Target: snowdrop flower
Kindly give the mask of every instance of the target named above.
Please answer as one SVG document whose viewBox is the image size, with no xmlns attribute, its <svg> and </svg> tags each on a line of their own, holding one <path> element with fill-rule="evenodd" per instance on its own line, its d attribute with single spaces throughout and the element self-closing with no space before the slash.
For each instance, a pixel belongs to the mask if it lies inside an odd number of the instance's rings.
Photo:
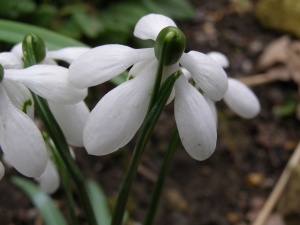
<svg viewBox="0 0 300 225">
<path fill-rule="evenodd" d="M 233 78 L 228 78 L 228 89 L 226 93 L 223 98 L 223 99 L 230 109 L 238 115 L 243 118 L 248 119 L 254 118 L 260 111 L 260 104 L 258 99 L 251 89 L 250 89 L 244 84 L 238 80 Z M 207 54 L 207 55 L 220 64 L 224 68 L 228 67 L 229 63 L 227 58 L 224 54 L 217 52 L 211 52 Z"/>
<path fill-rule="evenodd" d="M 130 79 L 117 87 L 104 96 L 92 111 L 84 130 L 84 144 L 88 152 L 95 155 L 104 155 L 113 152 L 122 147 L 130 141 L 140 126 L 146 115 L 151 95 L 158 63 L 155 56 L 159 55 L 154 48 L 140 49 L 133 49 L 129 47 L 120 45 L 104 45 L 93 49 L 82 55 L 70 65 L 70 80 L 77 88 L 84 88 L 102 83 L 116 76 L 133 65 L 132 69 L 129 74 L 135 79 Z M 210 156 L 215 148 L 217 136 L 215 122 L 208 104 L 200 93 L 189 83 L 185 77 L 181 76 L 175 83 L 175 117 L 181 139 L 185 148 L 192 157 L 199 160 L 203 160 Z M 227 90 L 227 76 L 220 65 L 204 54 L 194 51 L 182 54 L 183 50 L 176 60 L 167 63 L 164 69 L 163 80 L 169 75 L 179 70 L 179 63 L 191 73 L 194 80 L 211 99 L 220 100 Z M 135 27 L 134 35 L 142 39 L 156 39 L 166 27 L 176 27 L 175 23 L 169 18 L 159 14 L 151 14 L 141 18 Z"/>
<path fill-rule="evenodd" d="M 19 96 L 27 96 L 28 98 L 26 101 L 33 104 L 29 90 L 21 84 L 9 79 L 10 77 L 5 73 L 11 69 L 6 69 L 6 65 L 5 60 L 1 60 L 0 62 L 2 70 L 0 73 L 1 74 L 0 89 L 0 144 L 3 152 L 15 169 L 16 169 L 25 176 L 34 177 L 40 176 L 45 169 L 48 159 L 46 148 L 43 139 L 39 130 L 31 119 L 24 112 L 20 110 L 20 103 L 25 99 L 23 98 L 19 99 Z M 16 107 L 12 102 L 17 102 L 19 107 Z M 10 62 L 8 68 L 14 63 Z M 1 54 L 0 60 L 4 56 Z M 13 60 L 13 56 L 8 58 Z M 15 91 L 18 94 L 13 95 Z M 16 57 L 16 63 L 18 60 Z"/>
<path fill-rule="evenodd" d="M 69 144 L 75 146 L 79 147 L 83 147 L 83 129 L 88 117 L 90 112 L 87 106 L 83 101 L 73 104 L 62 104 L 52 101 L 48 101 L 49 107 L 53 115 L 60 126 Z M 58 50 L 46 51 L 46 56 L 40 64 L 57 65 L 57 63 L 53 60 L 58 60 L 66 62 L 70 64 L 77 58 L 81 55 L 91 49 L 87 47 L 67 47 Z M 21 42 L 13 47 L 11 51 L 19 57 L 19 58 L 23 58 L 22 46 Z"/>
</svg>

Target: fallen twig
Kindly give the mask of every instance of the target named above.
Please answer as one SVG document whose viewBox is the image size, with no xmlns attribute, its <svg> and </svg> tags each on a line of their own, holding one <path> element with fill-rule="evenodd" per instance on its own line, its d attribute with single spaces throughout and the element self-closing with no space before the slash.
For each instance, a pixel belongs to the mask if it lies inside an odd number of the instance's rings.
<svg viewBox="0 0 300 225">
<path fill-rule="evenodd" d="M 299 164 L 300 158 L 300 141 L 299 143 L 294 151 L 282 173 L 274 188 L 271 193 L 269 197 L 265 203 L 262 209 L 255 220 L 252 225 L 264 225 L 269 217 L 274 207 L 279 199 L 287 184 L 290 177 L 291 173 L 295 167 Z"/>
</svg>

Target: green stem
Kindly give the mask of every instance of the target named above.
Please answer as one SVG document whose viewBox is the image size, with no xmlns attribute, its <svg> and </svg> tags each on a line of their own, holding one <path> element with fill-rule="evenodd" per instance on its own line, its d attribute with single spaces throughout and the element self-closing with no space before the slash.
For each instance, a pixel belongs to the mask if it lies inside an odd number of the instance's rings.
<svg viewBox="0 0 300 225">
<path fill-rule="evenodd" d="M 168 52 L 167 51 L 168 45 L 169 43 L 165 40 L 164 39 L 164 44 L 162 45 L 158 62 L 158 67 L 156 72 L 156 76 L 155 80 L 151 97 L 148 109 L 148 113 L 154 105 L 156 100 L 157 100 L 159 93 L 161 82 L 163 74 L 164 64 L 165 66 L 165 60 L 167 56 Z M 172 35 L 173 37 L 173 34 Z"/>
<path fill-rule="evenodd" d="M 71 180 L 69 174 L 61 157 L 56 148 L 50 143 L 48 139 L 46 139 L 46 143 L 50 149 L 57 168 L 60 175 L 62 184 L 66 199 L 68 209 L 71 222 L 72 225 L 79 225 L 76 215 L 75 210 L 76 205 L 72 194 Z"/>
<path fill-rule="evenodd" d="M 158 178 L 155 185 L 154 190 L 153 190 L 151 199 L 150 206 L 148 209 L 145 220 L 144 225 L 151 225 L 153 224 L 158 205 L 166 178 L 168 172 L 173 158 L 177 148 L 180 142 L 179 134 L 177 129 L 176 128 L 173 132 L 168 148 L 167 153 L 165 157 L 161 168 L 158 175 Z"/>
<path fill-rule="evenodd" d="M 90 197 L 86 186 L 84 177 L 77 165 L 71 156 L 69 150 L 69 146 L 63 133 L 49 108 L 47 101 L 41 97 L 32 92 L 31 92 L 35 105 L 35 109 L 43 122 L 49 134 L 52 139 L 57 150 L 61 157 L 73 180 L 76 185 L 82 206 L 85 213 L 86 219 L 89 225 L 97 225 L 96 218 L 90 201 Z M 24 67 L 26 68 L 37 64 L 34 48 L 37 42 L 43 40 L 36 36 L 39 40 L 32 38 L 34 37 L 30 35 L 26 35 L 23 41 L 23 49 Z"/>
<path fill-rule="evenodd" d="M 94 212 L 91 205 L 84 177 L 69 152 L 69 147 L 63 133 L 51 112 L 45 99 L 42 98 L 33 93 L 32 94 L 35 104 L 35 108 L 45 126 L 57 149 L 65 165 L 73 179 L 76 185 L 81 202 L 89 225 L 97 225 L 95 217 Z"/>
<path fill-rule="evenodd" d="M 163 110 L 172 90 L 174 84 L 177 79 L 183 72 L 179 71 L 170 76 L 163 84 L 161 88 L 161 94 L 156 102 L 145 119 L 142 125 L 138 134 L 136 145 L 127 171 L 125 177 L 121 186 L 118 198 L 116 204 L 113 216 L 111 225 L 121 225 L 123 220 L 125 209 L 130 192 L 134 178 L 136 174 L 140 159 L 141 155 L 145 148 L 150 136 L 153 129 L 162 111 Z"/>
</svg>

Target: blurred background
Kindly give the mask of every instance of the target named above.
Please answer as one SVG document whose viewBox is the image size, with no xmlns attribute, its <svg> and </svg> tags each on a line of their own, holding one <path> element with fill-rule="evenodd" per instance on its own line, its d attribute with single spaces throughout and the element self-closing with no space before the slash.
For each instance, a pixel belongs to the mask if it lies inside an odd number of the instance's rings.
<svg viewBox="0 0 300 225">
<path fill-rule="evenodd" d="M 109 43 L 118 43 L 137 48 L 152 46 L 153 42 L 139 40 L 133 36 L 133 28 L 140 17 L 149 13 L 159 13 L 171 17 L 185 34 L 187 39 L 186 52 L 193 50 L 205 53 L 216 51 L 224 53 L 230 61 L 230 67 L 226 71 L 229 77 L 235 77 L 249 85 L 261 101 L 261 112 L 256 118 L 249 120 L 242 119 L 236 115 L 221 101 L 217 103 L 218 111 L 218 141 L 215 153 L 205 162 L 194 161 L 181 146 L 175 155 L 158 211 L 156 224 L 187 225 L 247 225 L 252 223 L 267 199 L 299 141 L 300 112 L 299 107 L 300 61 L 300 26 L 300 3 L 290 0 L 217 0 L 213 1 L 199 0 L 94 0 L 84 1 L 58 0 L 54 1 L 40 0 L 0 0 L 0 18 L 31 24 L 49 29 L 81 41 L 92 47 Z M 172 102 L 162 114 L 143 157 L 128 206 L 129 217 L 127 224 L 141 224 L 145 215 L 151 192 L 168 144 L 168 139 L 175 125 Z M 117 195 L 118 189 L 128 165 L 134 144 L 134 139 L 130 144 L 113 154 L 101 157 L 88 156 L 84 149 L 75 149 L 78 164 L 85 175 L 98 181 L 106 193 L 109 204 L 112 208 Z M 7 168 L 5 177 L 0 181 L 0 225 L 8 225 L 43 224 L 37 211 L 25 195 L 10 182 L 10 177 L 19 175 L 15 170 Z M 293 169 L 287 186 L 276 204 L 267 225 L 300 225 L 300 215 L 300 180 L 299 165 Z M 105 93 L 114 87 L 111 83 L 107 83 L 90 89 L 87 102 L 91 109 Z M 60 188 L 53 196 L 56 203 L 62 210 L 67 210 Z M 13 45 L 0 42 L 0 51 L 8 51 Z"/>
</svg>

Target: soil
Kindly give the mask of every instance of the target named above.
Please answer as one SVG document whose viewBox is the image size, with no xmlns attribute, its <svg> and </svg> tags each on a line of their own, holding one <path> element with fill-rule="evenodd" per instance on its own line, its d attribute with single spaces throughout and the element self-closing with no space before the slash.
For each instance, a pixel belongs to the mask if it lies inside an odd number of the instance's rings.
<svg viewBox="0 0 300 225">
<path fill-rule="evenodd" d="M 176 153 L 172 164 L 159 207 L 155 224 L 162 225 L 246 225 L 251 223 L 268 197 L 282 171 L 299 140 L 299 123 L 294 112 L 284 116 L 276 113 L 276 109 L 282 106 L 292 98 L 299 101 L 296 83 L 279 81 L 252 87 L 261 102 L 261 112 L 256 118 L 249 120 L 242 119 L 229 110 L 222 101 L 217 103 L 219 117 L 218 130 L 218 141 L 215 153 L 208 159 L 202 162 L 192 159 L 181 145 Z M 226 71 L 229 77 L 249 77 L 260 72 L 257 63 L 267 44 L 284 34 L 263 28 L 255 18 L 252 7 L 248 10 L 237 10 L 232 4 L 239 1 L 220 0 L 210 1 L 191 0 L 197 12 L 196 18 L 192 21 L 177 23 L 187 37 L 187 50 L 195 50 L 206 53 L 212 51 L 219 51 L 223 53 L 229 58 L 230 66 Z M 163 113 L 155 129 L 149 144 L 141 160 L 141 164 L 128 205 L 128 210 L 130 214 L 130 224 L 142 224 L 156 177 L 163 159 L 170 135 L 175 125 L 173 114 L 173 105 L 169 104 Z M 134 139 L 127 146 L 113 154 L 101 157 L 88 156 L 84 149 L 76 149 L 77 162 L 85 175 L 98 181 L 103 188 L 110 203 L 114 201 L 131 156 L 134 143 Z M 20 175 L 15 171 L 9 169 L 0 184 L 0 225 L 11 225 L 42 224 L 40 217 L 27 197 L 10 182 L 11 176 Z M 114 86 L 107 84 L 102 86 L 90 89 L 93 97 L 89 100 L 90 107 L 107 91 Z M 64 208 L 63 194 L 61 189 L 52 196 L 59 207 Z M 288 219 L 285 224 L 289 225 Z"/>
</svg>

